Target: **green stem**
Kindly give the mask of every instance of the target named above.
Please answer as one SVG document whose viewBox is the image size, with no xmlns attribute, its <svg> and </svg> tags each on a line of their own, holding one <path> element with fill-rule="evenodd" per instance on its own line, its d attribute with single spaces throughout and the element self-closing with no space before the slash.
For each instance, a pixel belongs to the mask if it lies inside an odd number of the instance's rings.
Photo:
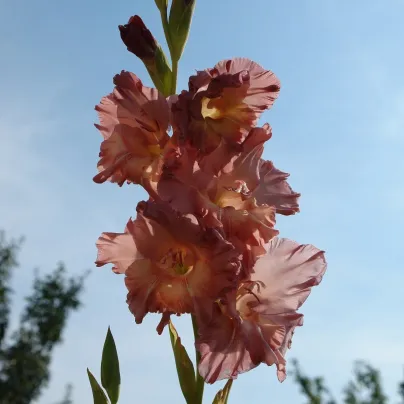
<svg viewBox="0 0 404 404">
<path fill-rule="evenodd" d="M 171 94 L 175 94 L 176 92 L 177 81 L 178 69 L 178 64 L 179 60 L 178 59 L 175 55 L 171 44 L 171 41 L 169 29 L 169 24 L 167 16 L 167 10 L 165 9 L 161 9 L 160 12 L 163 27 L 170 54 L 171 58 L 172 66 L 172 75 L 171 90 Z"/>
<path fill-rule="evenodd" d="M 177 81 L 178 69 L 178 60 L 173 59 L 172 62 L 172 85 L 171 90 L 172 94 L 176 94 Z"/>
<path fill-rule="evenodd" d="M 172 73 L 171 90 L 171 94 L 175 94 L 177 85 L 178 68 L 179 60 L 175 55 L 172 48 L 167 15 L 167 9 L 160 9 L 161 18 L 164 31 L 170 53 L 172 65 Z M 196 394 L 195 399 L 196 401 L 192 404 L 202 404 L 203 395 L 204 389 L 204 379 L 199 375 L 198 368 L 199 363 L 201 357 L 199 352 L 196 348 L 196 367 L 195 371 L 196 375 Z M 192 320 L 195 342 L 198 337 L 198 332 L 197 327 L 196 320 L 194 315 L 192 315 Z"/>
<path fill-rule="evenodd" d="M 170 37 L 169 26 L 167 15 L 167 10 L 165 9 L 161 9 L 160 12 L 162 23 L 165 35 L 169 49 L 171 55 L 172 57 L 172 50 Z"/>
<path fill-rule="evenodd" d="M 204 380 L 200 375 L 198 371 L 199 361 L 200 363 L 201 356 L 198 350 L 196 349 L 195 348 L 196 356 L 196 367 L 195 371 L 196 375 L 196 395 L 195 400 L 196 398 L 195 404 L 202 404 L 203 395 L 204 391 Z M 195 342 L 199 336 L 198 332 L 198 328 L 196 323 L 196 319 L 194 315 L 192 315 L 192 322 L 194 334 Z"/>
<path fill-rule="evenodd" d="M 228 404 L 228 400 L 230 395 L 230 391 L 232 387 L 233 381 L 233 379 L 230 379 L 229 384 L 228 392 L 225 403 L 223 404 Z"/>
</svg>

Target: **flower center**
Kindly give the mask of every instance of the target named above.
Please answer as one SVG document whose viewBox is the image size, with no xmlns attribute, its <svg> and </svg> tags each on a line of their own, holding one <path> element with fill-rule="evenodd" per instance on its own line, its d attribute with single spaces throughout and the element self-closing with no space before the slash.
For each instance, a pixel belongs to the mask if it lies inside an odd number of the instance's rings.
<svg viewBox="0 0 404 404">
<path fill-rule="evenodd" d="M 158 144 L 156 145 L 149 145 L 147 148 L 151 155 L 156 157 L 161 155 L 162 154 L 162 150 Z"/>
<path fill-rule="evenodd" d="M 237 292 L 236 302 L 236 306 L 237 310 L 242 318 L 258 322 L 259 314 L 251 309 L 259 303 L 261 302 L 257 294 L 259 294 L 261 289 L 265 285 L 259 281 L 256 282 L 248 281 L 243 284 L 243 285 Z"/>
<path fill-rule="evenodd" d="M 160 267 L 170 272 L 174 275 L 186 275 L 193 267 L 193 261 L 192 256 L 187 250 L 183 249 L 174 250 L 170 249 L 166 255 L 160 260 Z"/>
<path fill-rule="evenodd" d="M 250 193 L 249 189 L 244 181 L 235 181 L 234 186 L 231 187 L 227 186 L 219 187 L 214 202 L 216 205 L 222 208 L 229 206 L 233 206 L 234 208 L 239 209 L 243 203 L 244 200 Z"/>
<path fill-rule="evenodd" d="M 201 105 L 202 103 L 201 109 L 201 113 L 204 119 L 209 118 L 213 119 L 217 119 L 221 117 L 222 115 L 222 111 L 221 111 L 213 105 L 213 104 L 212 100 L 206 97 L 205 96 L 202 100 Z"/>
</svg>

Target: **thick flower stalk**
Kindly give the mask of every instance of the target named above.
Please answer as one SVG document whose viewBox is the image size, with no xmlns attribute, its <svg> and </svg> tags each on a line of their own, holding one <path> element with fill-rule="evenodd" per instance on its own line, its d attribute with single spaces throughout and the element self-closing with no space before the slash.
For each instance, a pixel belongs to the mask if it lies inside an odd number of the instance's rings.
<svg viewBox="0 0 404 404">
<path fill-rule="evenodd" d="M 148 313 L 159 313 L 161 317 L 156 326 L 160 335 L 168 324 L 181 387 L 187 403 L 202 403 L 203 382 L 212 383 L 222 379 L 231 380 L 218 394 L 213 403 L 227 403 L 232 380 L 262 363 L 275 367 L 279 381 L 286 379 L 286 353 L 290 347 L 295 329 L 303 324 L 303 314 L 298 311 L 311 292 L 311 288 L 319 284 L 326 269 L 324 252 L 311 245 L 302 245 L 279 236 L 276 224 L 276 215 L 292 215 L 299 212 L 298 195 L 287 182 L 288 174 L 276 168 L 273 162 L 263 159 L 264 144 L 272 138 L 272 129 L 268 123 L 258 127 L 258 120 L 265 111 L 271 108 L 280 93 L 280 82 L 273 72 L 246 58 L 235 58 L 223 61 L 190 77 L 188 89 L 176 95 L 164 85 L 157 89 L 146 87 L 135 74 L 124 71 L 114 77 L 115 89 L 96 106 L 100 122 L 97 126 L 102 136 L 98 172 L 93 181 L 143 186 L 149 195 L 149 201 L 138 202 L 136 218 L 130 218 L 122 233 L 103 232 L 97 242 L 98 253 L 96 265 L 112 264 L 113 272 L 123 275 L 127 291 L 127 304 L 138 325 Z M 137 55 L 153 73 L 152 80 L 176 83 L 177 64 L 187 37 L 194 5 L 193 1 L 174 1 L 169 20 L 166 1 L 157 1 L 174 68 L 158 72 L 155 55 L 162 50 L 139 16 L 131 17 L 128 24 L 119 27 L 122 39 L 129 51 Z M 196 333 L 197 367 L 195 372 L 171 320 L 171 315 L 191 314 Z M 173 76 L 168 81 L 167 72 Z"/>
</svg>

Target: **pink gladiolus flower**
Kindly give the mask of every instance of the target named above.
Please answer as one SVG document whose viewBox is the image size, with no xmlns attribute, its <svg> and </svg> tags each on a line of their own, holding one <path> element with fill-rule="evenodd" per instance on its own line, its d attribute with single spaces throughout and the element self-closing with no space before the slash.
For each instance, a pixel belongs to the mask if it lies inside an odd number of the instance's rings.
<svg viewBox="0 0 404 404">
<path fill-rule="evenodd" d="M 173 123 L 175 130 L 179 132 L 182 139 L 189 142 L 203 153 L 210 152 L 219 145 L 221 139 L 234 143 L 241 143 L 247 136 L 251 129 L 255 127 L 259 117 L 264 110 L 271 107 L 278 95 L 280 87 L 280 82 L 272 72 L 264 69 L 256 63 L 248 59 L 241 58 L 221 61 L 214 68 L 196 72 L 196 76 L 192 76 L 189 81 L 189 91 L 183 91 L 179 96 L 178 102 L 173 106 L 174 119 Z"/>
<path fill-rule="evenodd" d="M 319 284 L 326 269 L 324 252 L 311 245 L 300 245 L 293 241 L 277 237 L 276 214 L 291 215 L 299 211 L 299 194 L 293 191 L 287 181 L 289 175 L 262 158 L 265 142 L 272 137 L 270 124 L 256 127 L 263 110 L 271 108 L 279 93 L 280 83 L 274 74 L 248 59 L 236 58 L 218 63 L 214 68 L 200 71 L 189 79 L 189 90 L 166 98 L 155 89 L 145 87 L 136 75 L 124 71 L 114 77 L 115 89 L 96 106 L 101 124 L 96 125 L 103 137 L 97 174 L 93 181 L 100 183 L 108 180 L 121 186 L 124 182 L 142 184 L 151 199 L 138 203 L 136 220 L 130 219 L 123 233 L 102 233 L 97 242 L 98 253 L 96 265 L 112 264 L 114 273 L 124 274 L 129 308 L 139 324 L 149 312 L 163 315 L 156 329 L 160 335 L 173 314 L 191 313 L 197 321 L 199 336 L 195 344 L 201 355 L 198 371 L 208 384 L 225 378 L 232 379 L 262 363 L 276 366 L 278 379 L 282 382 L 286 376 L 286 352 L 290 347 L 295 328 L 303 324 L 303 315 L 297 311 L 310 294 L 312 287 Z M 129 50 L 143 59 L 151 58 L 159 47 L 139 17 L 132 17 L 127 25 L 120 27 L 122 38 Z M 171 138 L 167 132 L 170 127 L 173 131 Z M 144 44 L 135 43 L 138 36 Z"/>
<path fill-rule="evenodd" d="M 169 138 L 167 132 L 169 121 L 169 111 L 166 99 L 155 89 L 145 87 L 137 76 L 129 72 L 124 71 L 114 77 L 115 89 L 111 94 L 103 98 L 100 104 L 96 106 L 100 120 L 100 124 L 95 125 L 100 131 L 104 139 L 101 145 L 100 158 L 98 165 L 99 174 L 94 177 L 94 182 L 101 183 L 107 180 L 118 183 L 120 186 L 126 181 L 144 185 L 145 181 L 155 180 L 157 175 L 162 152 Z"/>
<path fill-rule="evenodd" d="M 291 240 L 274 238 L 267 246 L 267 254 L 259 258 L 249 281 L 241 283 L 231 302 L 215 304 L 213 320 L 209 323 L 199 322 L 200 337 L 197 346 L 202 356 L 198 370 L 209 384 L 224 378 L 236 378 L 238 374 L 245 372 L 263 363 L 277 366 L 278 380 L 283 381 L 286 376 L 284 355 L 291 345 L 291 339 L 295 327 L 303 325 L 303 315 L 296 312 L 309 295 L 312 287 L 319 284 L 326 269 L 326 264 L 323 252 L 310 245 L 299 245 Z"/>
<path fill-rule="evenodd" d="M 156 188 L 160 198 L 167 201 L 179 211 L 184 214 L 191 213 L 199 217 L 204 217 L 207 225 L 222 229 L 226 238 L 234 244 L 244 257 L 244 266 L 246 274 L 257 257 L 265 252 L 264 245 L 279 232 L 274 229 L 276 208 L 272 205 L 278 204 L 275 195 L 270 199 L 271 205 L 263 203 L 259 204 L 253 196 L 256 189 L 260 184 L 260 165 L 263 148 L 263 143 L 271 137 L 271 130 L 268 124 L 261 128 L 255 128 L 251 130 L 248 136 L 241 145 L 230 144 L 224 141 L 213 151 L 198 162 L 196 157 L 198 152 L 192 147 L 179 147 L 166 155 L 170 156 L 165 165 L 165 171 Z M 266 184 L 266 191 L 270 184 Z"/>
<path fill-rule="evenodd" d="M 137 323 L 141 323 L 145 315 L 149 312 L 163 313 L 163 317 L 158 329 L 160 334 L 170 314 L 195 313 L 209 318 L 213 302 L 235 288 L 240 266 L 239 255 L 232 245 L 212 229 L 204 229 L 192 215 L 181 216 L 165 203 L 141 202 L 138 206 L 138 215 L 135 221 L 129 220 L 125 232 L 121 234 L 103 233 L 97 242 L 98 251 L 97 266 L 113 263 L 115 272 L 125 274 L 125 282 L 129 292 L 127 301 Z"/>
</svg>

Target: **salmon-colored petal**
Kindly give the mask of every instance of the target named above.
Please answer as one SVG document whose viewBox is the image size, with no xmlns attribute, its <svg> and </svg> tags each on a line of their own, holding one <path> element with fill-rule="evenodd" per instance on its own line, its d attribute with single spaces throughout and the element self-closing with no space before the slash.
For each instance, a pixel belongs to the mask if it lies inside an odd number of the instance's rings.
<svg viewBox="0 0 404 404">
<path fill-rule="evenodd" d="M 175 240 L 168 230 L 156 222 L 147 219 L 142 214 L 138 214 L 136 220 L 128 222 L 128 227 L 133 235 L 137 248 L 145 258 L 156 261 L 161 260 L 174 243 L 175 245 Z"/>
<path fill-rule="evenodd" d="M 108 263 L 113 263 L 113 270 L 117 273 L 124 273 L 133 261 L 142 258 L 142 256 L 136 246 L 133 236 L 129 231 L 127 227 L 124 233 L 102 233 L 96 244 L 98 251 L 96 263 L 97 266 L 102 266 Z"/>
<path fill-rule="evenodd" d="M 245 183 L 245 189 L 244 193 L 248 193 L 256 188 L 259 183 L 259 163 L 263 150 L 263 145 L 259 145 L 249 151 L 242 153 L 224 167 L 218 175 L 216 182 L 219 194 L 221 190 L 228 188 L 234 188 L 236 184 Z"/>
<path fill-rule="evenodd" d="M 137 209 L 139 216 L 144 218 L 149 223 L 164 230 L 170 237 L 180 243 L 186 243 L 192 245 L 196 245 L 201 243 L 204 235 L 203 230 L 196 219 L 193 215 L 182 215 L 168 204 L 154 201 L 143 202 L 143 201 L 138 204 Z M 154 236 L 154 233 L 150 234 Z"/>
<path fill-rule="evenodd" d="M 254 267 L 254 272 L 251 276 L 251 282 L 259 281 L 263 285 L 257 295 L 260 302 L 254 309 L 255 312 L 262 314 L 268 314 L 285 313 L 295 311 L 304 303 L 311 291 L 311 288 L 319 284 L 326 269 L 326 262 L 324 256 L 324 252 L 311 245 L 300 245 L 293 241 L 286 239 L 274 238 L 267 244 L 267 254 L 259 258 Z"/>
<path fill-rule="evenodd" d="M 251 265 L 259 256 L 266 253 L 265 244 L 270 241 L 273 237 L 277 236 L 279 232 L 274 229 L 275 221 L 275 208 L 264 205 L 265 206 L 252 206 L 250 210 L 239 210 L 229 207 L 222 210 L 221 218 L 226 236 L 235 246 L 239 248 L 244 255 L 248 253 L 248 261 Z"/>
<path fill-rule="evenodd" d="M 183 214 L 192 214 L 199 218 L 203 218 L 205 225 L 209 227 L 221 227 L 221 223 L 217 218 L 218 207 L 212 202 L 210 200 L 207 195 L 203 195 L 196 187 L 183 183 L 175 177 L 163 176 L 160 180 L 157 186 L 157 190 L 159 197 L 162 201 L 168 202 L 171 207 Z"/>
<path fill-rule="evenodd" d="M 248 320 L 237 321 L 227 316 L 215 307 L 214 314 L 210 323 L 206 324 L 201 323 L 199 328 L 200 332 L 200 337 L 195 344 L 201 355 L 201 359 L 199 364 L 198 371 L 207 383 L 213 383 L 219 380 L 226 379 L 236 379 L 239 374 L 246 372 L 256 367 L 261 363 L 265 363 L 269 366 L 280 362 L 284 362 L 282 357 L 278 356 L 276 347 L 271 346 L 271 341 L 277 338 L 282 339 L 282 328 L 273 325 L 271 335 L 267 328 L 264 335 L 262 328 L 258 324 Z"/>
<path fill-rule="evenodd" d="M 212 383 L 225 378 L 229 378 L 234 379 L 239 374 L 250 370 L 256 366 L 252 361 L 249 353 L 246 348 L 240 325 L 229 317 L 222 314 L 217 304 L 215 304 L 211 322 L 207 323 L 198 322 L 198 328 L 200 336 L 196 342 L 196 346 L 202 356 L 198 368 L 200 375 L 204 378 L 207 383 Z"/>
<path fill-rule="evenodd" d="M 148 313 L 163 312 L 184 313 L 190 313 L 193 309 L 193 303 L 191 298 L 187 289 L 187 283 L 185 278 L 168 273 L 148 259 L 134 261 L 126 273 L 125 283 L 128 290 L 127 302 L 130 309 L 134 316 L 137 323 L 141 323 L 144 317 Z"/>
<path fill-rule="evenodd" d="M 256 63 L 246 59 L 237 58 L 232 60 L 225 60 L 217 64 L 214 68 L 197 72 L 196 76 L 190 77 L 189 91 L 180 93 L 177 103 L 173 105 L 173 124 L 175 129 L 181 133 L 180 139 L 188 142 L 201 151 L 201 154 L 207 154 L 215 149 L 220 143 L 222 139 L 229 143 L 236 144 L 241 144 L 256 125 L 261 113 L 266 109 L 270 108 L 278 95 L 280 87 L 279 81 L 273 73 L 264 69 Z"/>
<path fill-rule="evenodd" d="M 249 73 L 249 80 L 250 84 L 245 101 L 251 107 L 260 111 L 270 108 L 279 95 L 280 86 L 280 82 L 273 72 L 266 70 L 258 64 L 246 58 L 237 58 L 229 60 L 224 60 L 218 63 L 215 68 L 219 74 L 235 74 L 236 72 L 245 71 Z"/>
<path fill-rule="evenodd" d="M 222 234 L 213 228 L 207 227 L 194 216 L 181 214 L 164 202 L 149 201 L 139 203 L 137 209 L 138 214 L 136 220 L 129 220 L 124 234 L 104 233 L 98 242 L 99 254 L 97 260 L 97 266 L 113 262 L 116 272 L 125 273 L 126 277 L 125 282 L 128 289 L 127 302 L 138 323 L 142 322 L 145 315 L 150 312 L 162 313 L 163 317 L 157 329 L 160 334 L 171 314 L 198 313 L 199 317 L 209 321 L 213 302 L 223 297 L 232 290 L 236 290 L 241 266 L 241 255 L 230 242 L 225 239 Z"/>
<path fill-rule="evenodd" d="M 147 170 L 152 164 L 156 157 L 150 153 L 150 149 L 143 133 L 140 128 L 132 128 L 126 125 L 117 124 L 114 131 L 110 137 L 101 143 L 100 159 L 97 167 L 100 173 L 93 178 L 95 182 L 100 183 L 109 180 L 117 183 L 121 186 L 126 180 L 136 183 L 141 183 L 142 177 L 147 176 Z"/>
<path fill-rule="evenodd" d="M 117 106 L 113 94 L 109 94 L 101 99 L 100 104 L 96 105 L 95 110 L 97 111 L 100 124 L 95 124 L 95 127 L 99 130 L 102 135 L 104 139 L 108 139 L 114 131 L 114 128 L 119 122 L 117 115 Z"/>
<path fill-rule="evenodd" d="M 229 293 L 214 308 L 212 321 L 208 322 L 199 319 L 200 336 L 196 345 L 201 354 L 199 371 L 208 383 L 212 383 L 223 378 L 235 378 L 238 374 L 253 368 L 261 363 L 276 365 L 278 380 L 283 381 L 286 376 L 286 362 L 284 355 L 291 345 L 291 340 L 295 327 L 303 325 L 303 315 L 296 312 L 309 295 L 311 288 L 319 283 L 326 269 L 324 253 L 311 245 L 300 245 L 290 240 L 274 238 L 267 245 L 267 255 L 258 258 L 249 280 L 240 283 L 237 293 Z"/>
<path fill-rule="evenodd" d="M 254 190 L 252 194 L 256 199 L 259 204 L 265 204 L 275 206 L 277 213 L 285 215 L 290 215 L 299 212 L 299 208 L 298 201 L 300 194 L 293 191 L 286 180 L 290 175 L 275 168 L 272 162 L 261 160 L 259 170 L 260 181 L 258 187 Z"/>
<path fill-rule="evenodd" d="M 271 137 L 271 127 L 267 124 L 260 128 L 254 128 L 242 145 L 236 146 L 223 142 L 211 153 L 205 157 L 199 162 L 200 170 L 205 173 L 206 177 L 210 176 L 211 180 L 209 184 L 209 192 L 213 201 L 222 207 L 231 206 L 238 208 L 240 203 L 258 186 L 260 179 L 259 170 L 262 152 L 263 152 L 263 143 Z M 235 189 L 238 194 L 234 193 L 228 192 Z"/>
<path fill-rule="evenodd" d="M 141 184 L 143 178 L 152 176 L 152 170 L 159 166 L 153 163 L 162 156 L 162 151 L 168 140 L 169 107 L 166 99 L 156 89 L 145 87 L 137 76 L 129 72 L 124 71 L 114 77 L 115 88 L 113 92 L 101 100 L 100 104 L 96 106 L 101 124 L 95 126 L 100 130 L 104 140 L 101 145 L 100 160 L 98 164 L 99 174 L 94 177 L 94 181 L 99 183 L 109 180 L 121 185 L 126 181 Z"/>
</svg>

